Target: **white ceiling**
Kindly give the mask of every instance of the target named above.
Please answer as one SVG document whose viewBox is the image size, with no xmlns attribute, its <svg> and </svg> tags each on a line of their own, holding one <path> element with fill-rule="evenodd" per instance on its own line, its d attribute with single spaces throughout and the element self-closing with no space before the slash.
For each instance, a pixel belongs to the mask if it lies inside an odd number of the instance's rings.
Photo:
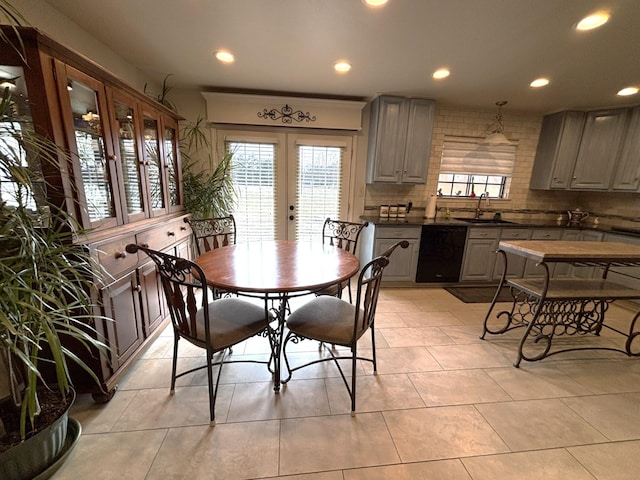
<svg viewBox="0 0 640 480">
<path fill-rule="evenodd" d="M 640 86 L 640 0 L 392 0 L 383 8 L 371 10 L 357 0 L 51 0 L 50 4 L 160 83 L 169 73 L 172 86 L 203 89 L 216 87 L 372 98 L 378 94 L 426 97 L 448 105 L 494 108 L 497 100 L 508 100 L 505 109 L 545 113 L 562 109 L 607 107 L 640 103 L 640 97 L 616 97 L 617 90 L 630 85 Z M 588 32 L 577 32 L 572 28 L 584 16 L 602 8 L 610 11 L 613 17 L 603 28 Z M 214 50 L 227 48 L 237 56 L 234 65 L 222 65 L 212 58 Z M 338 75 L 332 69 L 334 61 L 346 58 L 354 66 L 348 74 Z M 437 82 L 431 78 L 432 72 L 443 65 L 451 70 L 451 77 Z M 549 86 L 535 90 L 527 85 L 541 75 L 552 80 Z"/>
</svg>

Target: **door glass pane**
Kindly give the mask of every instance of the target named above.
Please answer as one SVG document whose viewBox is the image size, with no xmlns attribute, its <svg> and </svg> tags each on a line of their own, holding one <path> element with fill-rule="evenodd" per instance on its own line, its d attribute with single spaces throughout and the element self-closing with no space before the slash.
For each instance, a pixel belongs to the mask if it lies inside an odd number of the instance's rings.
<svg viewBox="0 0 640 480">
<path fill-rule="evenodd" d="M 46 196 L 45 185 L 36 148 L 30 149 L 30 143 L 29 139 L 34 131 L 23 69 L 19 67 L 2 65 L 0 69 L 0 93 L 6 92 L 8 102 L 0 120 L 0 157 L 0 202 L 12 207 L 23 206 L 31 210 L 42 213 L 42 207 L 46 206 Z M 14 181 L 13 173 L 20 174 L 23 167 L 31 174 L 32 189 L 22 188 L 19 183 Z"/>
<path fill-rule="evenodd" d="M 164 134 L 164 147 L 165 157 L 167 164 L 167 177 L 169 197 L 169 202 L 170 206 L 178 206 L 180 203 L 180 197 L 176 146 L 176 129 L 169 127 L 165 127 Z"/>
<path fill-rule="evenodd" d="M 158 123 L 156 119 L 144 116 L 144 132 L 145 160 L 147 164 L 148 172 L 148 181 L 151 206 L 153 210 L 161 209 L 165 207 L 164 195 L 162 179 L 161 162 L 159 154 L 158 131 Z"/>
<path fill-rule="evenodd" d="M 69 92 L 74 125 L 74 132 L 79 160 L 83 187 L 86 199 L 89 218 L 92 221 L 111 217 L 115 217 L 114 199 L 104 143 L 102 120 L 98 105 L 98 95 L 96 91 L 77 80 L 73 80 L 73 87 Z"/>
<path fill-rule="evenodd" d="M 310 241 L 319 239 L 323 224 L 326 218 L 339 219 L 341 208 L 340 202 L 342 197 L 341 192 L 342 153 L 343 149 L 338 147 L 311 146 L 299 145 L 297 149 L 297 210 L 296 239 Z"/>
<path fill-rule="evenodd" d="M 141 177 L 140 172 L 138 154 L 136 146 L 136 138 L 134 116 L 133 109 L 128 105 L 114 101 L 115 118 L 118 129 L 118 139 L 122 172 L 127 209 L 127 213 L 131 215 L 143 212 L 143 203 Z"/>
<path fill-rule="evenodd" d="M 262 143 L 226 142 L 227 152 L 234 152 L 232 175 L 237 194 L 237 200 L 234 212 L 238 234 L 237 241 L 271 240 L 275 239 L 276 224 L 275 215 L 276 181 L 275 167 L 276 163 L 275 145 Z"/>
</svg>

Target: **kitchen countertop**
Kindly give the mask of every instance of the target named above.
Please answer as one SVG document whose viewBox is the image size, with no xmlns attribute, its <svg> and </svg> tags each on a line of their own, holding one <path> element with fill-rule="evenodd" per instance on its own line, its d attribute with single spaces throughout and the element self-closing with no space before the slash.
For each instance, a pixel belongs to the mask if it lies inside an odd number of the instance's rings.
<svg viewBox="0 0 640 480">
<path fill-rule="evenodd" d="M 525 228 L 567 228 L 606 232 L 618 233 L 640 237 L 640 225 L 637 230 L 613 226 L 598 225 L 588 224 L 576 226 L 571 226 L 564 224 L 559 225 L 556 221 L 542 220 L 508 220 L 508 223 L 481 223 L 477 224 L 460 220 L 454 218 L 449 220 L 443 219 L 427 219 L 422 216 L 412 215 L 408 215 L 404 218 L 398 219 L 386 219 L 375 216 L 361 216 L 360 219 L 379 226 L 409 227 L 424 226 L 462 226 L 478 228 L 516 228 L 520 227 Z"/>
</svg>

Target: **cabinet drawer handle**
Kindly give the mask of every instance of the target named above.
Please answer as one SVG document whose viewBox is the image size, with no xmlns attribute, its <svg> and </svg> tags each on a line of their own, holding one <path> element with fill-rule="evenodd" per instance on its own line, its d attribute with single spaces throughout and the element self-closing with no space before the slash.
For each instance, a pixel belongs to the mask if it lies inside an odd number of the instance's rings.
<svg viewBox="0 0 640 480">
<path fill-rule="evenodd" d="M 167 235 L 171 237 L 174 236 L 175 236 L 175 232 L 171 231 L 169 231 L 168 230 Z"/>
<path fill-rule="evenodd" d="M 115 254 L 115 258 L 117 259 L 121 259 L 126 257 L 127 255 L 127 253 L 123 251 L 121 252 L 116 252 Z"/>
<path fill-rule="evenodd" d="M 141 244 L 140 245 L 144 248 L 149 248 L 149 244 L 145 243 Z"/>
<path fill-rule="evenodd" d="M 181 226 L 180 229 L 182 231 L 184 231 L 188 229 L 184 226 Z"/>
<path fill-rule="evenodd" d="M 142 291 L 142 287 L 139 283 L 138 285 L 136 285 L 135 289 L 137 292 L 141 292 Z"/>
</svg>

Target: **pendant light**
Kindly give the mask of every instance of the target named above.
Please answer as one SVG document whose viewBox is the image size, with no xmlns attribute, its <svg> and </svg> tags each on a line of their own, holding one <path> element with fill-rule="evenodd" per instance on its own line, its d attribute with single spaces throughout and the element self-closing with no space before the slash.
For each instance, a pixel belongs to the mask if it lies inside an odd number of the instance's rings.
<svg viewBox="0 0 640 480">
<path fill-rule="evenodd" d="M 480 142 L 480 145 L 487 145 L 491 146 L 502 145 L 510 145 L 514 144 L 504 135 L 504 126 L 502 122 L 502 107 L 508 103 L 507 101 L 499 101 L 495 103 L 498 107 L 498 112 L 496 115 L 495 121 L 487 128 L 487 136 Z"/>
</svg>

